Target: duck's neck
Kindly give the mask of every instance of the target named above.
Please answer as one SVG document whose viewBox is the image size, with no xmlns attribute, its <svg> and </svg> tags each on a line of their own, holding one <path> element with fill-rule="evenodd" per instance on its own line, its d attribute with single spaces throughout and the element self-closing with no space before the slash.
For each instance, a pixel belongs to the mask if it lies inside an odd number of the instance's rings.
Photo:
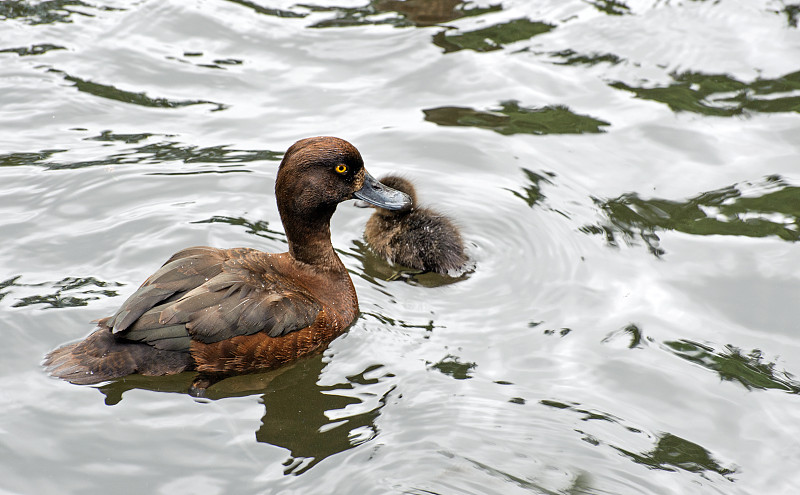
<svg viewBox="0 0 800 495">
<path fill-rule="evenodd" d="M 330 230 L 330 220 L 334 210 L 322 214 L 304 218 L 300 221 L 293 221 L 281 214 L 282 220 L 289 244 L 289 253 L 297 261 L 322 268 L 339 268 L 343 266 L 341 261 L 336 254 L 332 246 Z"/>
</svg>

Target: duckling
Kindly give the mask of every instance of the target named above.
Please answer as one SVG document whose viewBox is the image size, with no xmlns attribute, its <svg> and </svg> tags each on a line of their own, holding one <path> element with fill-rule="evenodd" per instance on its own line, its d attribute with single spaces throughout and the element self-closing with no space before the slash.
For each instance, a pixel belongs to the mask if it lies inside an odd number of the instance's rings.
<svg viewBox="0 0 800 495">
<path fill-rule="evenodd" d="M 242 373 L 273 368 L 320 350 L 349 327 L 358 315 L 357 295 L 349 275 L 331 244 L 330 220 L 338 204 L 354 197 L 387 210 L 408 209 L 412 201 L 407 195 L 382 185 L 365 170 L 360 152 L 350 143 L 335 137 L 317 137 L 300 140 L 288 149 L 279 167 L 275 187 L 278 210 L 289 243 L 288 253 L 266 253 L 250 248 L 222 249 L 202 246 L 185 249 L 174 255 L 127 299 L 114 315 L 97 321 L 98 328 L 84 340 L 55 349 L 43 361 L 50 374 L 76 384 L 92 384 L 133 374 L 164 375 L 194 370 L 211 375 Z"/>
<path fill-rule="evenodd" d="M 365 232 L 365 239 L 374 251 L 391 262 L 415 269 L 443 274 L 462 268 L 467 261 L 462 238 L 457 227 L 446 217 L 430 209 L 418 207 L 415 188 L 409 180 L 395 175 L 389 175 L 382 178 L 381 182 L 389 187 L 407 194 L 411 199 L 411 208 L 390 210 L 379 206 L 367 222 Z"/>
</svg>

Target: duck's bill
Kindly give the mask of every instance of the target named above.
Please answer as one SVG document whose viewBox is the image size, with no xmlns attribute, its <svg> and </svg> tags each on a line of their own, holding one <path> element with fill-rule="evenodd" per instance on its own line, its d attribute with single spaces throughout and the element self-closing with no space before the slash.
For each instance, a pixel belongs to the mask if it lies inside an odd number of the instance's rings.
<svg viewBox="0 0 800 495">
<path fill-rule="evenodd" d="M 383 184 L 374 178 L 364 169 L 364 183 L 361 189 L 355 192 L 354 196 L 359 199 L 377 207 L 392 210 L 406 210 L 412 207 L 412 203 L 411 198 L 404 193 L 388 187 Z"/>
</svg>

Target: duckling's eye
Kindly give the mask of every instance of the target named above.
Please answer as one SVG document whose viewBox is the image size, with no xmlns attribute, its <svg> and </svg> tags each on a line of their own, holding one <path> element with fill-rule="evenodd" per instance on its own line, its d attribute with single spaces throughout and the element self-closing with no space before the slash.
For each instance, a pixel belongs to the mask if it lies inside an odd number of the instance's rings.
<svg viewBox="0 0 800 495">
<path fill-rule="evenodd" d="M 338 164 L 335 169 L 337 173 L 341 174 L 345 174 L 347 172 L 348 168 L 346 165 L 342 164 Z"/>
</svg>

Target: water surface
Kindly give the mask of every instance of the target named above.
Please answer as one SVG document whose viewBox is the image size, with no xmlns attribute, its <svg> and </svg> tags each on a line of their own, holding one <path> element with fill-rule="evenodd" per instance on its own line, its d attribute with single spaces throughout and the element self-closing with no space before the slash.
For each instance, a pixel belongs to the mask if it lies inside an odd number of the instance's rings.
<svg viewBox="0 0 800 495">
<path fill-rule="evenodd" d="M 0 2 L 0 321 L 5 339 L 0 366 L 0 492 L 14 494 L 70 493 L 657 494 L 793 494 L 800 483 L 800 348 L 797 302 L 800 291 L 800 4 L 777 1 L 527 1 L 389 0 L 300 3 L 277 1 L 51 1 Z M 459 279 L 404 272 L 373 255 L 361 237 L 369 211 L 342 204 L 333 219 L 333 241 L 356 284 L 362 316 L 323 353 L 279 370 L 223 381 L 200 400 L 185 394 L 192 374 L 161 378 L 135 377 L 87 388 L 47 378 L 39 364 L 46 351 L 89 334 L 92 320 L 108 315 L 174 252 L 191 245 L 249 246 L 273 252 L 287 249 L 272 190 L 279 159 L 293 141 L 312 135 L 337 135 L 358 146 L 373 176 L 396 171 L 416 181 L 422 202 L 451 216 L 461 226 L 474 266 Z"/>
</svg>

